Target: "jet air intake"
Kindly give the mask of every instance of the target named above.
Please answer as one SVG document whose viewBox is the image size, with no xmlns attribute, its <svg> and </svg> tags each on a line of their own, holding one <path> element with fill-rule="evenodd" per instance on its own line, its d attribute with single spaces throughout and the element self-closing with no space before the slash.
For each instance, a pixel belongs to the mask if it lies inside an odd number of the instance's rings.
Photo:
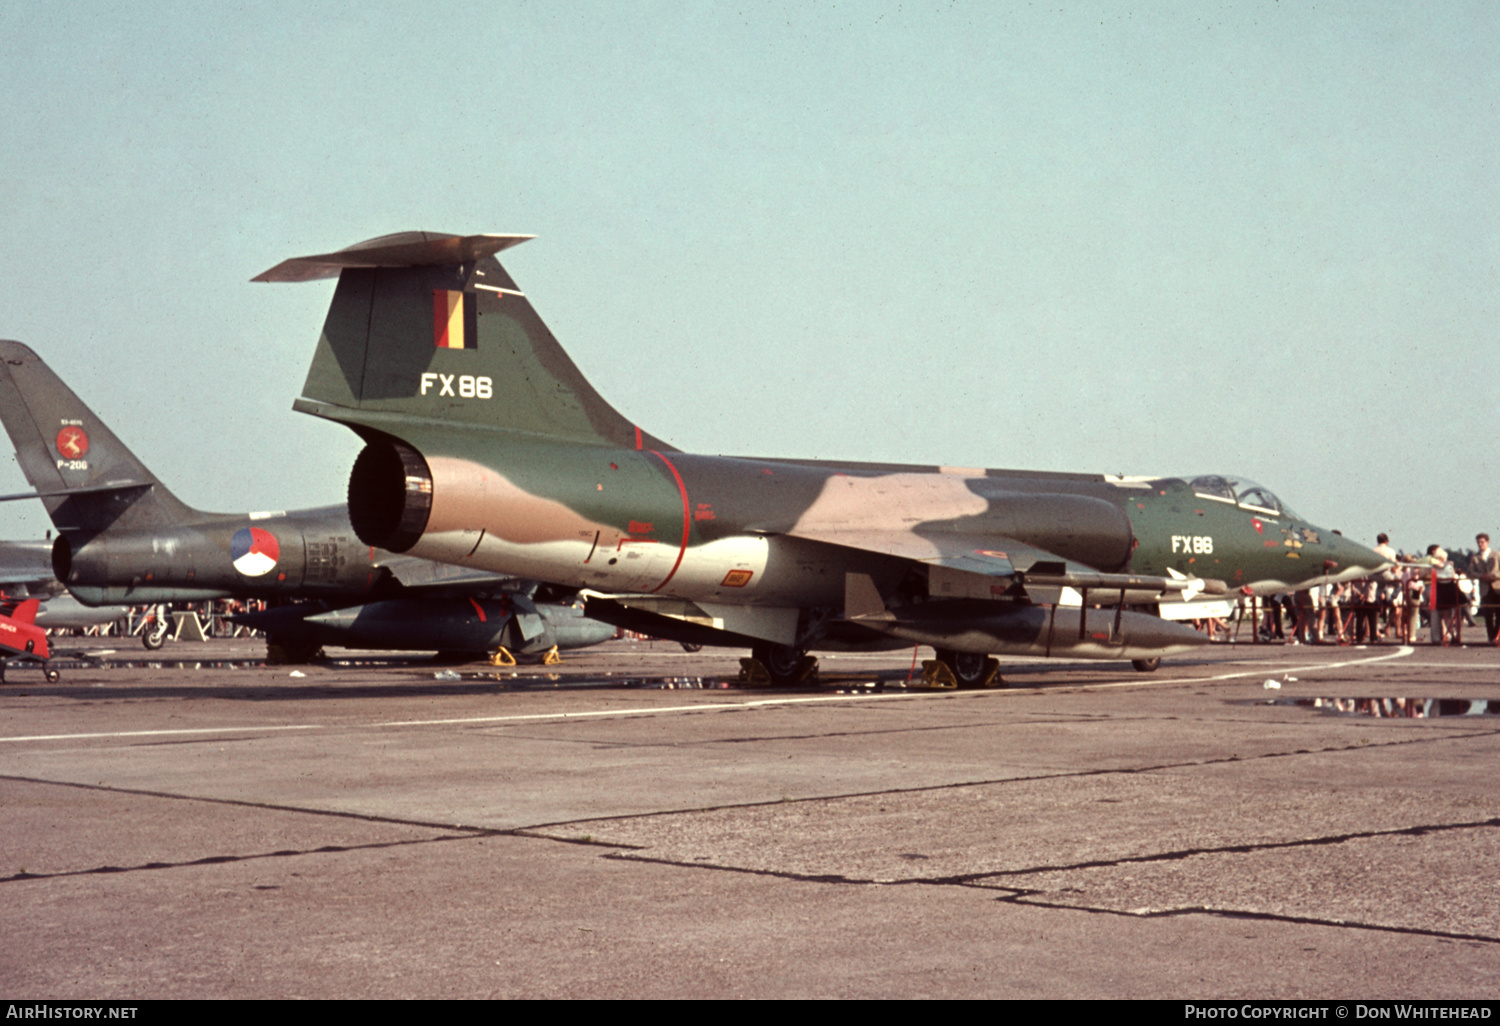
<svg viewBox="0 0 1500 1026">
<path fill-rule="evenodd" d="M 433 490 L 432 475 L 424 458 L 412 448 L 395 439 L 383 438 L 369 443 L 358 456 L 349 481 L 348 504 L 351 523 L 357 536 L 366 544 L 398 553 L 406 552 L 421 538 L 430 514 Z"/>
<path fill-rule="evenodd" d="M 1121 571 L 1129 564 L 1134 538 L 1130 519 L 1118 506 L 1102 498 L 1068 493 L 1028 493 L 996 489 L 986 495 L 989 505 L 987 513 L 955 521 L 954 528 L 975 535 L 994 534 L 1023 541 L 1028 545 L 1105 572 Z"/>
</svg>

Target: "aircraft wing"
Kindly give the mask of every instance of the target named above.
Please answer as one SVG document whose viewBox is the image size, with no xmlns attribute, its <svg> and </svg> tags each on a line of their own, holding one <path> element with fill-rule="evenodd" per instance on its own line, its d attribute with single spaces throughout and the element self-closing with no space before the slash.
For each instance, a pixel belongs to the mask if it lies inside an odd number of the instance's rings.
<svg viewBox="0 0 1500 1026">
<path fill-rule="evenodd" d="M 811 527 L 796 526 L 783 532 L 791 536 L 916 561 L 938 570 L 930 576 L 934 593 L 967 598 L 997 598 L 1012 588 L 1065 588 L 1158 593 L 1187 600 L 1201 593 L 1224 594 L 1229 588 L 1221 581 L 1194 577 L 1104 573 L 1015 539 L 993 534 L 972 535 L 959 532 L 868 529 L 819 525 Z"/>
<path fill-rule="evenodd" d="M 62 585 L 57 582 L 53 573 L 51 558 L 51 543 L 42 541 L 16 541 L 12 542 L 0 542 L 0 586 L 4 586 L 8 596 L 15 597 L 30 594 L 45 596 L 62 591 Z"/>
<path fill-rule="evenodd" d="M 405 589 L 428 592 L 447 589 L 470 591 L 480 588 L 515 584 L 517 579 L 513 576 L 480 569 L 440 563 L 417 557 L 386 553 L 377 565 L 388 569 L 392 575 Z"/>
</svg>

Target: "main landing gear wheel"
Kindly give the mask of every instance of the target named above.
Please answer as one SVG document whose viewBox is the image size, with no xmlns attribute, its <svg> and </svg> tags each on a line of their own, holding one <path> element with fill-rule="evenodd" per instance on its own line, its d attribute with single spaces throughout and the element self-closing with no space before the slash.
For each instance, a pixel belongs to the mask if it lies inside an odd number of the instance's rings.
<svg viewBox="0 0 1500 1026">
<path fill-rule="evenodd" d="M 941 689 L 975 689 L 1003 687 L 1005 681 L 999 676 L 999 661 L 983 653 L 958 652 L 954 650 L 936 649 L 936 659 L 924 662 L 923 682 L 926 686 Z"/>
<path fill-rule="evenodd" d="M 545 651 L 516 654 L 512 654 L 514 662 L 518 664 L 551 666 L 561 664 L 563 660 L 558 651 L 558 646 L 553 646 Z"/>
<path fill-rule="evenodd" d="M 322 654 L 322 648 L 318 643 L 307 639 L 274 635 L 267 635 L 267 665 L 295 665 L 306 664 Z"/>
<path fill-rule="evenodd" d="M 1159 669 L 1161 662 L 1161 657 L 1152 657 L 1154 658 L 1134 659 L 1131 662 L 1134 669 L 1139 672 L 1145 673 L 1154 672 Z"/>
<path fill-rule="evenodd" d="M 794 686 L 805 682 L 817 673 L 818 661 L 804 650 L 791 646 L 764 643 L 754 647 L 750 658 L 741 660 L 740 681 L 748 686 Z"/>
</svg>

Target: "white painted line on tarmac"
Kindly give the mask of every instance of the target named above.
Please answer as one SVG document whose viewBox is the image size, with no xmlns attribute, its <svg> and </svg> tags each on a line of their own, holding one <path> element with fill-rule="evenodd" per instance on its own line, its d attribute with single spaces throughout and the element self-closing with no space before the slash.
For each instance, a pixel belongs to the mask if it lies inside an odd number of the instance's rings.
<svg viewBox="0 0 1500 1026">
<path fill-rule="evenodd" d="M 1458 663 L 1411 662 L 1403 664 L 1403 668 L 1418 668 L 1426 670 L 1449 671 L 1460 671 L 1469 672 L 1474 670 L 1475 666 Z"/>
<path fill-rule="evenodd" d="M 1394 651 L 1372 656 L 1329 663 L 1317 663 L 1288 667 L 1282 666 L 1268 672 L 1271 676 L 1307 673 L 1375 663 L 1411 655 L 1416 650 L 1409 646 L 1402 646 Z M 1156 683 L 1173 684 L 1207 683 L 1238 678 L 1267 675 L 1268 671 L 1262 668 L 1253 670 L 1193 678 L 1165 678 L 1155 681 L 1129 681 L 1110 684 L 1096 684 L 1080 685 L 1079 690 L 1095 690 L 1149 686 Z"/>
<path fill-rule="evenodd" d="M 473 724 L 477 723 L 575 719 L 620 716 L 638 716 L 665 713 L 727 710 L 810 703 L 929 697 L 952 695 L 952 691 L 934 692 L 916 690 L 909 692 L 886 693 L 865 695 L 843 695 L 769 699 L 734 702 L 705 703 L 696 705 L 626 709 L 592 710 L 562 713 L 525 714 L 449 719 L 389 721 L 370 725 L 379 727 Z"/>
<path fill-rule="evenodd" d="M 524 714 L 463 718 L 390 721 L 367 724 L 346 724 L 351 728 L 367 727 L 371 728 L 452 725 L 638 716 L 680 712 L 710 711 L 820 702 L 901 698 L 938 697 L 952 692 L 917 692 L 891 694 L 819 696 L 712 703 L 696 705 L 631 709 L 590 710 L 560 713 Z M 0 743 L 12 742 L 111 739 L 172 735 L 187 735 L 327 729 L 325 725 L 314 724 L 294 725 L 247 725 L 237 727 L 201 728 L 0 737 Z"/>
<path fill-rule="evenodd" d="M 1022 687 L 966 692 L 910 690 L 875 694 L 832 695 L 773 698 L 735 702 L 719 702 L 673 706 L 605 709 L 550 713 L 500 715 L 477 717 L 388 721 L 364 725 L 372 728 L 470 725 L 572 720 L 750 709 L 820 703 L 933 698 L 961 695 L 968 697 L 994 697 L 1060 690 L 1057 684 L 1040 687 Z M 326 729 L 325 725 L 307 724 L 303 725 L 249 725 L 230 727 L 0 737 L 0 743 L 13 742 L 75 740 Z M 1191 678 L 1159 677 L 1102 684 L 1063 685 L 1063 689 L 1087 691 L 1215 682 L 1267 674 L 1264 668 Z M 1411 655 L 1416 650 L 1405 645 L 1393 651 L 1359 659 L 1278 668 L 1273 674 L 1307 673 L 1352 666 L 1366 665 Z"/>
<path fill-rule="evenodd" d="M 0 737 L 0 743 L 12 742 L 70 740 L 182 735 L 236 733 L 251 731 L 281 731 L 321 729 L 322 725 L 247 725 L 236 727 L 167 729 L 159 730 L 129 731 L 5 737 Z"/>
<path fill-rule="evenodd" d="M 881 699 L 941 697 L 958 694 L 973 696 L 999 697 L 1030 692 L 1059 690 L 1058 684 L 1037 688 L 1010 688 L 965 692 L 917 690 L 867 695 L 848 695 L 766 699 L 741 702 L 725 702 L 683 706 L 605 710 L 430 720 L 391 721 L 372 725 L 385 727 L 396 726 L 452 725 L 619 716 L 635 716 L 665 713 L 738 709 L 824 702 L 851 701 L 868 701 Z M 1264 668 L 1196 678 L 1158 678 L 1115 683 L 1062 686 L 1074 690 L 1091 690 L 1201 683 L 1264 675 Z M 1370 657 L 1325 664 L 1313 664 L 1282 669 L 1284 673 L 1317 671 L 1376 662 L 1411 654 L 1414 650 L 1407 646 L 1393 651 Z"/>
</svg>

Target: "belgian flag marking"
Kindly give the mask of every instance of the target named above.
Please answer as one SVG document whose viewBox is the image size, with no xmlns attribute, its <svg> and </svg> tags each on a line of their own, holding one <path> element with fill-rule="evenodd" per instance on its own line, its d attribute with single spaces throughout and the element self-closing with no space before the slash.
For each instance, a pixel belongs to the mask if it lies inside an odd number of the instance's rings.
<svg viewBox="0 0 1500 1026">
<path fill-rule="evenodd" d="M 434 344 L 436 348 L 459 349 L 477 349 L 477 314 L 474 293 L 448 290 L 433 290 L 433 312 Z"/>
</svg>

